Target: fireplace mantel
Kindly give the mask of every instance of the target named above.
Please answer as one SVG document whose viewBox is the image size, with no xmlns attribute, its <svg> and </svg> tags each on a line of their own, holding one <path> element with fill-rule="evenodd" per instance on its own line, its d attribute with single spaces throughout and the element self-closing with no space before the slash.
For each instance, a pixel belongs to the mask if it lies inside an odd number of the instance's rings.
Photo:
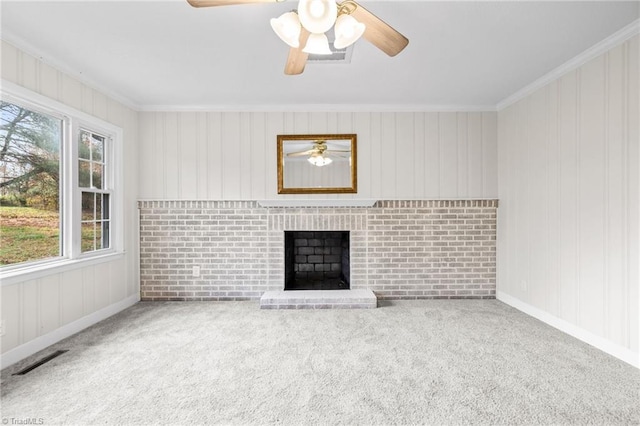
<svg viewBox="0 0 640 426">
<path fill-rule="evenodd" d="M 295 199 L 262 200 L 257 201 L 260 206 L 268 208 L 269 207 L 372 207 L 378 200 L 364 199 L 299 199 Z"/>
</svg>

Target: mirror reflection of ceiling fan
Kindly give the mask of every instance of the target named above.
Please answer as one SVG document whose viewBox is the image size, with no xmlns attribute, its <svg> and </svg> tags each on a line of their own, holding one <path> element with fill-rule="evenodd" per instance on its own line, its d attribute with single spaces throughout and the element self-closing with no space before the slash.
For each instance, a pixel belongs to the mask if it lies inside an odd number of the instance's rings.
<svg viewBox="0 0 640 426">
<path fill-rule="evenodd" d="M 334 27 L 335 36 L 334 47 L 341 50 L 352 44 L 362 36 L 389 56 L 394 56 L 401 52 L 408 44 L 408 39 L 382 20 L 374 15 L 355 1 L 347 0 L 337 4 L 334 0 L 299 0 L 298 10 L 285 13 L 278 18 L 271 19 L 271 26 L 279 37 L 290 46 L 290 50 L 285 67 L 285 74 L 290 75 L 301 74 L 304 70 L 309 54 L 332 54 L 325 32 Z M 285 0 L 186 0 L 194 7 L 209 7 L 242 4 L 280 2 Z"/>
<path fill-rule="evenodd" d="M 286 155 L 289 157 L 309 156 L 308 161 L 312 164 L 319 167 L 330 164 L 332 160 L 329 155 L 344 157 L 349 155 L 351 151 L 349 150 L 344 150 L 328 149 L 325 140 L 318 140 L 313 142 L 313 147 L 309 150 L 293 152 Z"/>
</svg>

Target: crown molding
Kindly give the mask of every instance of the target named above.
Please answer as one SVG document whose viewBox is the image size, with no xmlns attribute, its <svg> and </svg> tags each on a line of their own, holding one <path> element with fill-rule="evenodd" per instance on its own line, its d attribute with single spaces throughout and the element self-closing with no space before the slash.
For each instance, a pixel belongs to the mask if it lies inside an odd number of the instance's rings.
<svg viewBox="0 0 640 426">
<path fill-rule="evenodd" d="M 22 52 L 35 58 L 42 63 L 50 66 L 63 73 L 68 75 L 83 84 L 93 89 L 98 91 L 112 99 L 135 111 L 141 111 L 141 106 L 122 94 L 98 83 L 91 79 L 86 77 L 82 72 L 72 68 L 63 62 L 51 57 L 45 52 L 37 48 L 23 39 L 3 30 L 1 36 L 1 40 L 12 45 Z"/>
<path fill-rule="evenodd" d="M 640 33 L 640 19 L 638 19 L 600 42 L 589 48 L 570 60 L 504 99 L 496 105 L 496 110 L 500 111 L 513 104 L 561 77 L 567 73 L 576 69 L 598 56 L 619 45 L 636 35 Z"/>
<path fill-rule="evenodd" d="M 211 105 L 145 105 L 140 107 L 139 111 L 144 112 L 496 112 L 496 105 L 425 105 L 403 104 L 283 104 L 279 105 L 269 104 L 232 104 L 226 105 L 215 104 Z"/>
</svg>

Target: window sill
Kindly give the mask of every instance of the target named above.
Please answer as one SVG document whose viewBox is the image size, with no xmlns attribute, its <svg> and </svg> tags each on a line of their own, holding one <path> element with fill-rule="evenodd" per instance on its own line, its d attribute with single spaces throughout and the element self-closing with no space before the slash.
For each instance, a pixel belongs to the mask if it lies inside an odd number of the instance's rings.
<svg viewBox="0 0 640 426">
<path fill-rule="evenodd" d="M 26 281 L 37 279 L 46 276 L 86 267 L 102 263 L 115 261 L 124 257 L 124 252 L 113 252 L 111 253 L 71 260 L 66 259 L 55 261 L 48 263 L 35 265 L 7 271 L 0 271 L 0 280 L 3 287 Z"/>
</svg>

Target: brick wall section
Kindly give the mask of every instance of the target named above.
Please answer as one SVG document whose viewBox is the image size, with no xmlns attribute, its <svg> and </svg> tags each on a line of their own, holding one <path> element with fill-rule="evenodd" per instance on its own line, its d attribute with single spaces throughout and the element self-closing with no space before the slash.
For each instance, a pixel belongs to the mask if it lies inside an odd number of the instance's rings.
<svg viewBox="0 0 640 426">
<path fill-rule="evenodd" d="M 368 249 L 367 253 L 368 285 L 380 298 L 393 299 L 431 298 L 495 298 L 496 249 L 496 201 L 382 201 L 369 211 L 368 224 Z"/>
<path fill-rule="evenodd" d="M 453 298 L 495 298 L 496 200 L 435 201 L 429 200 L 379 201 L 372 207 L 264 208 L 251 201 L 140 201 L 140 252 L 141 296 L 142 300 L 237 300 L 258 299 L 266 290 L 282 290 L 284 286 L 284 230 L 351 230 L 351 289 L 370 288 L 381 299 Z M 200 277 L 192 277 L 193 265 L 201 267 Z"/>
<path fill-rule="evenodd" d="M 271 288 L 266 285 L 268 252 L 266 211 L 249 202 L 194 202 L 164 201 L 162 202 L 140 202 L 140 252 L 141 300 L 239 300 L 259 298 L 263 292 Z M 199 278 L 192 275 L 194 265 L 198 265 L 201 269 Z"/>
</svg>

